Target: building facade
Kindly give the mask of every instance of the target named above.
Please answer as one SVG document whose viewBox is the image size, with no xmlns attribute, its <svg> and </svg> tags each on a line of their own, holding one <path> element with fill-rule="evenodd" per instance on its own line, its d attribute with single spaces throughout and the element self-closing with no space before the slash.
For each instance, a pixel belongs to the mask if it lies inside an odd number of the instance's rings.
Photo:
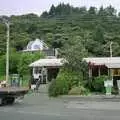
<svg viewBox="0 0 120 120">
<path fill-rule="evenodd" d="M 113 81 L 114 86 L 117 86 L 117 80 L 120 80 L 120 57 L 96 57 L 92 58 L 93 57 L 89 58 L 84 58 L 83 60 L 87 62 L 88 63 L 89 71 L 89 78 L 93 78 L 98 76 L 105 75 L 110 76 L 110 77 Z"/>
</svg>

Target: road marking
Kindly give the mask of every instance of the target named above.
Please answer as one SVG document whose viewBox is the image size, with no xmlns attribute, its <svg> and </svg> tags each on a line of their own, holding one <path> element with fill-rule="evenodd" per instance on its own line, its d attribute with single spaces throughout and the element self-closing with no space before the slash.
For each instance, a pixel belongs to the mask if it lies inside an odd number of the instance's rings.
<svg viewBox="0 0 120 120">
<path fill-rule="evenodd" d="M 7 112 L 11 113 L 15 113 L 28 114 L 37 115 L 50 116 L 54 116 L 61 117 L 59 116 L 64 117 L 73 116 L 71 115 L 65 115 L 58 113 L 52 113 L 48 112 L 50 113 L 47 113 L 43 112 L 45 113 L 35 112 L 30 112 L 18 110 L 16 111 L 12 111 L 5 109 L 4 110 L 0 110 L 0 112 L 2 112 L 9 113 Z"/>
</svg>

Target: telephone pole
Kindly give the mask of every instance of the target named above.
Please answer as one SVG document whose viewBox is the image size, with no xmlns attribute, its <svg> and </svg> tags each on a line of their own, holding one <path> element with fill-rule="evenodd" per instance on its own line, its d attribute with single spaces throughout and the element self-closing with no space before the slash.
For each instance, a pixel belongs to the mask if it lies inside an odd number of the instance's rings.
<svg viewBox="0 0 120 120">
<path fill-rule="evenodd" d="M 110 63 L 108 64 L 111 64 L 111 59 L 113 55 L 112 52 L 112 46 L 113 42 L 110 42 Z M 113 74 L 111 68 L 110 70 L 110 75 L 113 81 Z"/>
</svg>

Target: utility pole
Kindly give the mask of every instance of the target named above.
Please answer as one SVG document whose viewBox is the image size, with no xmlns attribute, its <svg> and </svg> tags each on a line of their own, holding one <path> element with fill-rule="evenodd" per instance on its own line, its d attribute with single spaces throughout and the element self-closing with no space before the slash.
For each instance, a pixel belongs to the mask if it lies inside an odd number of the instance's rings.
<svg viewBox="0 0 120 120">
<path fill-rule="evenodd" d="M 110 57 L 112 57 L 112 46 L 113 42 L 110 42 Z"/>
<path fill-rule="evenodd" d="M 110 61 L 111 63 L 111 59 L 113 55 L 112 54 L 112 46 L 113 42 L 110 42 Z M 113 81 L 113 74 L 111 68 L 110 70 L 110 75 Z M 109 64 L 111 64 L 110 62 Z"/>
<path fill-rule="evenodd" d="M 5 22 L 5 23 L 7 30 L 6 34 L 7 34 L 6 48 L 6 83 L 8 83 L 9 79 L 9 38 L 10 26 L 9 22 Z"/>
</svg>

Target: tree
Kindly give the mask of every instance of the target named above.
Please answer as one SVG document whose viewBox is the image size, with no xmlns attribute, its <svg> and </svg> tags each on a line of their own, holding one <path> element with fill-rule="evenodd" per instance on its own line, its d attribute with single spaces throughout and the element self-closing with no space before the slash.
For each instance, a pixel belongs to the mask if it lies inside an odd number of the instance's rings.
<svg viewBox="0 0 120 120">
<path fill-rule="evenodd" d="M 102 7 L 104 6 L 101 6 L 98 12 L 98 15 L 101 17 L 105 17 L 107 14 L 104 8 Z"/>
<path fill-rule="evenodd" d="M 47 33 L 45 37 L 46 42 L 48 43 L 51 48 L 52 44 L 54 37 L 53 33 Z"/>
<path fill-rule="evenodd" d="M 0 76 L 4 76 L 6 71 L 6 62 L 5 64 L 6 58 L 5 57 L 7 56 L 3 55 L 0 57 L 0 68 L 1 66 L 0 72 Z"/>
<path fill-rule="evenodd" d="M 87 14 L 87 10 L 86 7 L 81 7 L 79 10 L 80 14 L 83 15 Z"/>
<path fill-rule="evenodd" d="M 98 25 L 96 28 L 95 32 L 93 36 L 94 40 L 100 43 L 104 43 L 104 31 L 102 27 L 100 26 L 102 25 Z"/>
<path fill-rule="evenodd" d="M 49 14 L 50 16 L 54 16 L 55 14 L 55 6 L 53 4 L 50 9 Z"/>
<path fill-rule="evenodd" d="M 10 41 L 11 47 L 13 47 L 17 49 L 17 51 L 23 50 L 26 46 L 28 42 L 30 39 L 29 35 L 28 34 L 24 32 L 25 33 L 19 33 L 19 34 L 15 32 L 13 34 L 12 32 L 11 39 L 11 43 Z"/>
<path fill-rule="evenodd" d="M 109 6 L 105 9 L 105 10 L 107 14 L 107 16 L 115 16 L 116 14 L 116 9 L 114 9 L 111 5 Z"/>
<path fill-rule="evenodd" d="M 49 15 L 47 11 L 46 11 L 42 13 L 41 17 L 43 18 L 47 18 Z"/>
<path fill-rule="evenodd" d="M 28 71 L 30 71 L 29 64 L 35 61 L 36 60 L 37 60 L 44 57 L 44 55 L 42 53 L 38 52 L 37 52 L 33 54 L 31 53 L 25 53 L 21 54 L 19 63 L 18 64 L 18 73 L 21 75 L 27 75 L 31 72 Z"/>
<path fill-rule="evenodd" d="M 112 55 L 113 57 L 120 56 L 120 50 L 119 52 L 120 44 L 117 43 L 112 41 L 112 47 L 111 45 L 112 49 Z M 109 41 L 104 45 L 103 46 L 103 53 L 106 55 L 104 56 L 108 56 L 109 58 L 110 54 L 110 47 L 111 41 Z"/>
<path fill-rule="evenodd" d="M 18 73 L 17 68 L 17 64 L 18 66 L 20 54 L 16 52 L 17 51 L 13 48 L 10 48 L 10 51 L 9 64 L 10 62 L 9 67 L 9 72 L 10 74 L 14 74 Z M 0 71 L 0 75 L 3 75 L 1 76 L 5 75 L 6 67 L 6 55 L 2 55 L 0 59 L 0 64 L 1 68 Z"/>
<path fill-rule="evenodd" d="M 80 40 L 85 47 L 88 51 L 90 55 L 95 56 L 104 55 L 103 50 L 101 50 L 108 41 L 113 41 L 119 45 L 120 45 L 120 36 L 119 38 L 120 32 L 120 18 L 116 14 L 116 9 L 111 6 L 109 6 L 105 8 L 101 7 L 98 12 L 95 7 L 90 7 L 88 10 L 84 7 L 75 7 L 68 5 L 70 4 L 64 4 L 62 3 L 56 6 L 52 5 L 50 9 L 47 13 L 46 10 L 44 14 L 47 18 L 42 17 L 42 14 L 40 17 L 36 15 L 32 14 L 23 15 L 17 16 L 5 17 L 9 19 L 12 24 L 10 26 L 10 46 L 18 50 L 16 51 L 20 51 L 26 47 L 27 43 L 31 40 L 33 40 L 37 37 L 42 39 L 51 47 L 58 47 L 61 49 L 66 49 L 66 46 L 71 45 L 76 38 L 77 40 L 79 35 Z M 5 54 L 6 50 L 6 28 L 4 24 L 0 24 L 0 54 L 1 56 Z M 108 34 L 107 38 L 104 36 Z M 118 52 L 116 53 L 119 53 L 119 49 Z M 86 34 L 89 33 L 89 35 Z"/>
<path fill-rule="evenodd" d="M 54 38 L 52 42 L 52 47 L 55 48 L 61 48 L 63 45 L 63 41 L 62 36 L 63 38 L 62 34 L 56 34 L 55 33 Z"/>
<path fill-rule="evenodd" d="M 20 53 L 17 52 L 14 48 L 10 48 L 10 59 L 9 63 L 10 61 L 9 70 L 10 74 L 14 74 L 18 73 L 18 68 L 17 67 L 19 66 L 17 66 L 19 62 Z"/>
<path fill-rule="evenodd" d="M 74 45 L 66 47 L 67 48 L 63 51 L 62 52 L 61 50 L 62 54 L 66 60 L 67 61 L 66 66 L 72 70 L 75 71 L 79 72 L 82 71 L 83 73 L 85 66 L 83 65 L 85 65 L 83 61 L 83 58 L 87 56 L 87 51 L 83 45 L 80 41 L 76 40 L 76 43 L 75 41 Z"/>
<path fill-rule="evenodd" d="M 97 11 L 96 7 L 90 7 L 88 11 L 89 14 L 92 15 L 96 15 L 96 9 Z"/>
</svg>

